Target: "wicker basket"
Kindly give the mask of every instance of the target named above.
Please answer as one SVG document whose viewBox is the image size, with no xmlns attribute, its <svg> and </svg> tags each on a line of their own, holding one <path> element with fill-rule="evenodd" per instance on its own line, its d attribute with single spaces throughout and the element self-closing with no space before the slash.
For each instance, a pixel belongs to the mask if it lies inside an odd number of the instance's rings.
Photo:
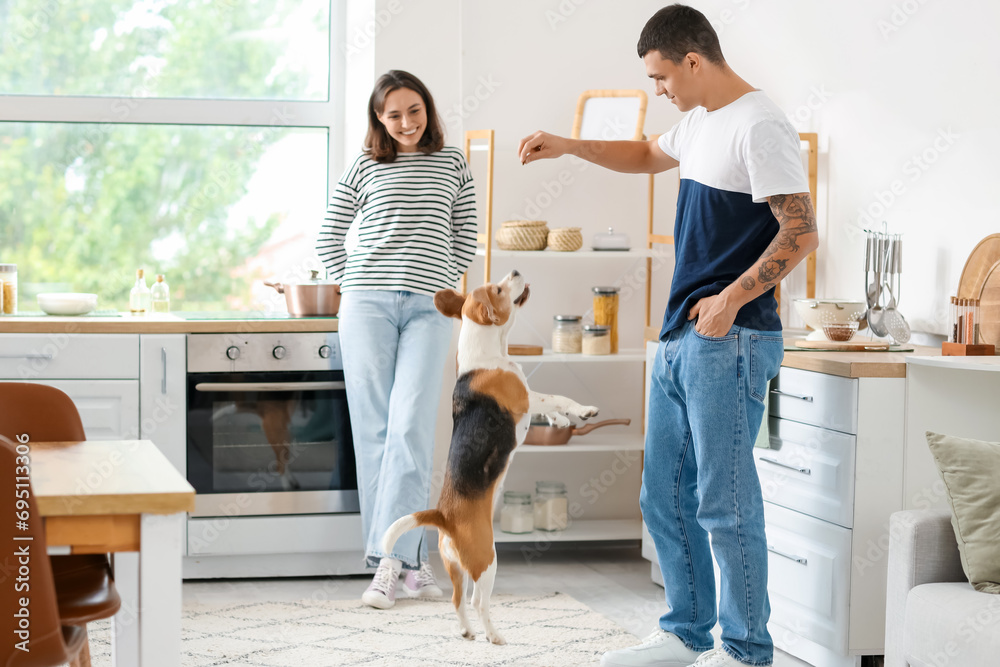
<svg viewBox="0 0 1000 667">
<path fill-rule="evenodd" d="M 497 233 L 495 238 L 498 247 L 502 250 L 524 251 L 531 250 L 543 250 L 546 246 L 549 231 L 545 222 L 541 221 L 512 220 L 502 223 L 501 228 Z"/>
<path fill-rule="evenodd" d="M 581 228 L 575 227 L 569 227 L 567 228 L 559 228 L 550 230 L 548 234 L 548 247 L 556 251 L 565 251 L 563 252 L 575 251 L 581 248 L 583 243 L 583 238 L 581 232 Z"/>
</svg>

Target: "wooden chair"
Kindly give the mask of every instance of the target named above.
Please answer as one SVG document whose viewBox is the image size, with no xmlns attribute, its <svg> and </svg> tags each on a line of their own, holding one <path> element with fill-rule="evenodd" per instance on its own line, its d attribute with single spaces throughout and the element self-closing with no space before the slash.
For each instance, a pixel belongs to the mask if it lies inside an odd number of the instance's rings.
<svg viewBox="0 0 1000 667">
<path fill-rule="evenodd" d="M 19 460 L 15 443 L 0 434 L 0 467 L 5 493 L 0 494 L 0 513 L 6 520 L 0 522 L 0 539 L 8 547 L 1 563 L 7 573 L 0 588 L 0 637 L 0 665 L 7 667 L 55 667 L 69 662 L 75 667 L 80 665 L 79 659 L 87 638 L 85 627 L 63 624 L 60 618 L 53 575 L 48 556 L 44 528 L 29 482 L 19 480 L 25 470 L 19 470 L 26 460 Z M 23 525 L 15 521 L 16 516 L 24 516 Z M 22 608 L 27 616 L 18 616 Z"/>
<path fill-rule="evenodd" d="M 114 585 L 112 572 L 106 554 L 58 555 L 50 558 L 57 599 L 59 616 L 63 624 L 81 627 L 84 637 L 80 660 L 81 667 L 90 667 L 90 651 L 85 627 L 88 622 L 113 616 L 121 607 L 121 599 Z M 0 435 L 13 439 L 22 434 L 27 434 L 29 441 L 81 441 L 86 439 L 78 411 L 69 396 L 60 390 L 46 385 L 14 382 L 0 382 Z"/>
</svg>

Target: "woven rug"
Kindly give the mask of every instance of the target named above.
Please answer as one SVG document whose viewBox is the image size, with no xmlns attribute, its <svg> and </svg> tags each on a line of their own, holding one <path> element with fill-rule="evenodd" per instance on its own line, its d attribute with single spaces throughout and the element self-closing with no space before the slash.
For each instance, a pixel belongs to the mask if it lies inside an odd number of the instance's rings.
<svg viewBox="0 0 1000 667">
<path fill-rule="evenodd" d="M 555 593 L 531 597 L 494 595 L 491 602 L 491 619 L 508 644 L 496 647 L 487 641 L 474 611 L 470 610 L 470 619 L 477 636 L 472 642 L 457 635 L 457 620 L 450 600 L 398 600 L 393 610 L 374 610 L 357 600 L 243 603 L 221 606 L 184 605 L 182 627 L 182 667 L 207 667 L 217 665 L 241 665 L 257 667 L 398 666 L 412 667 L 493 666 L 544 667 L 597 665 L 604 651 L 636 644 L 634 636 L 566 594 Z M 110 667 L 110 624 L 106 621 L 90 625 L 93 667 Z"/>
</svg>

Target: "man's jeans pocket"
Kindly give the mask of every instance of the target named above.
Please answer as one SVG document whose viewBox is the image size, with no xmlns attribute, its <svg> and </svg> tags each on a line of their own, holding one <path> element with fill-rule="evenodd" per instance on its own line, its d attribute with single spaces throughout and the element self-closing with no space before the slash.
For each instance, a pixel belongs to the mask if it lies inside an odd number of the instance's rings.
<svg viewBox="0 0 1000 667">
<path fill-rule="evenodd" d="M 784 347 L 783 338 L 779 335 L 752 334 L 750 338 L 750 394 L 754 399 L 763 402 L 767 391 L 769 381 L 777 375 L 783 357 Z"/>
</svg>

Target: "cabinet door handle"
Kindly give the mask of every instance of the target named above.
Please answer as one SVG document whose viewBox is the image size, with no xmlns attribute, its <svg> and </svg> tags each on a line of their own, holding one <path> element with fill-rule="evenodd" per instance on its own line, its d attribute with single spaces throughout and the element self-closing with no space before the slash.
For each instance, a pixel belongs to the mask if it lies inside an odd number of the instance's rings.
<svg viewBox="0 0 1000 667">
<path fill-rule="evenodd" d="M 811 475 L 811 469 L 807 468 L 790 465 L 767 457 L 762 456 L 757 459 L 759 460 L 777 466 L 798 472 L 807 475 Z"/>
<path fill-rule="evenodd" d="M 798 399 L 804 401 L 812 403 L 814 400 L 812 396 L 796 394 L 779 390 L 780 389 L 771 389 L 770 393 L 775 395 Z"/>
<path fill-rule="evenodd" d="M 790 560 L 803 565 L 807 565 L 807 560 L 806 558 L 790 554 L 780 551 L 776 549 L 771 545 L 767 545 L 767 550 L 771 553 Z"/>
<path fill-rule="evenodd" d="M 0 355 L 0 358 L 5 359 L 35 359 L 52 360 L 55 356 L 52 354 L 44 354 L 33 353 L 29 354 L 4 354 Z"/>
<path fill-rule="evenodd" d="M 165 347 L 161 347 L 162 374 L 161 387 L 161 394 L 166 395 L 167 391 L 167 352 Z"/>
</svg>

